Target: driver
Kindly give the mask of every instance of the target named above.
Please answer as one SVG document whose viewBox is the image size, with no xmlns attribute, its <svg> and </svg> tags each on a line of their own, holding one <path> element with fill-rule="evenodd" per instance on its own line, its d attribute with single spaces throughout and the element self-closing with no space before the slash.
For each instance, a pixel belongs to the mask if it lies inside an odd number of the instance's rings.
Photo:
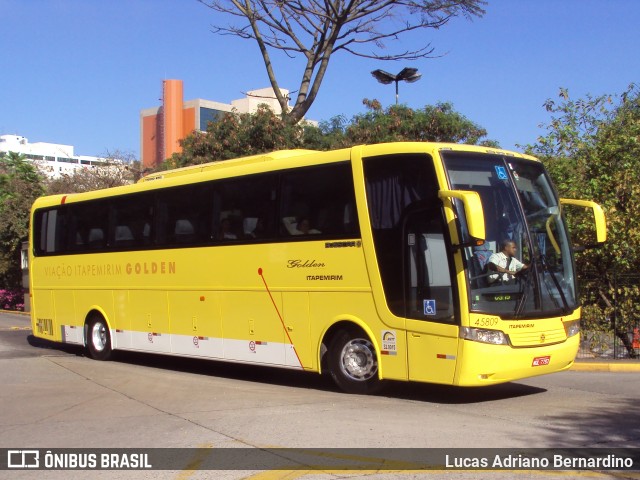
<svg viewBox="0 0 640 480">
<path fill-rule="evenodd" d="M 517 274 L 527 269 L 530 265 L 520 262 L 515 256 L 517 249 L 516 243 L 512 240 L 505 240 L 500 243 L 501 251 L 490 256 L 486 267 L 491 271 L 497 273 L 491 273 L 488 278 L 490 284 L 500 281 L 502 283 L 507 283 L 513 280 Z"/>
</svg>

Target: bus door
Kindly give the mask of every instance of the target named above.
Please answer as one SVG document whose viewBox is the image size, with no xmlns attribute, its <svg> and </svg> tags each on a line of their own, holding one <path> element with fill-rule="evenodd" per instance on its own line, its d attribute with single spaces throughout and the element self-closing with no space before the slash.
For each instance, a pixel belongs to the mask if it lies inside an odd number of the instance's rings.
<svg viewBox="0 0 640 480">
<path fill-rule="evenodd" d="M 409 380 L 443 383 L 451 383 L 454 377 L 458 344 L 458 327 L 455 320 L 454 294 L 452 287 L 452 272 L 448 244 L 444 232 L 444 223 L 441 210 L 437 208 L 424 208 L 410 212 L 404 219 L 404 287 L 408 350 Z"/>
</svg>

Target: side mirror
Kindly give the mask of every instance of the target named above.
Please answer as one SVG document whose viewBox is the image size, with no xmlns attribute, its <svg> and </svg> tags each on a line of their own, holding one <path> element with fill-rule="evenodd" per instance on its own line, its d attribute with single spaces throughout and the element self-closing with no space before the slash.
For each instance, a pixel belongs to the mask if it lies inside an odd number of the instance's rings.
<svg viewBox="0 0 640 480">
<path fill-rule="evenodd" d="M 475 240 L 485 240 L 485 223 L 483 209 L 480 197 L 478 193 L 473 191 L 453 190 L 441 190 L 437 193 L 440 199 L 457 199 L 463 204 L 466 220 L 469 235 Z"/>
<path fill-rule="evenodd" d="M 580 207 L 587 209 L 591 209 L 593 215 L 596 237 L 596 245 L 589 245 L 584 248 L 591 248 L 599 246 L 605 242 L 607 236 L 605 216 L 601 206 L 595 202 L 584 200 L 568 199 L 560 198 L 560 205 L 568 205 Z"/>
</svg>

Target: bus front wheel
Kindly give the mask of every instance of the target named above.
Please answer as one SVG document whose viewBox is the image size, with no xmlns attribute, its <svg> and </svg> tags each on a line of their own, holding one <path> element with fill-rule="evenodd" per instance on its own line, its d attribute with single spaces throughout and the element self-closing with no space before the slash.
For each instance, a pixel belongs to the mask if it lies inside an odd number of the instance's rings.
<svg viewBox="0 0 640 480">
<path fill-rule="evenodd" d="M 88 322 L 86 346 L 90 357 L 96 360 L 110 360 L 112 352 L 110 334 L 107 323 L 102 316 L 97 315 L 93 315 Z"/>
<path fill-rule="evenodd" d="M 328 363 L 331 377 L 340 389 L 348 393 L 363 394 L 373 393 L 379 390 L 382 385 L 378 377 L 378 361 L 374 346 L 364 333 L 354 331 L 340 330 L 329 344 Z"/>
</svg>

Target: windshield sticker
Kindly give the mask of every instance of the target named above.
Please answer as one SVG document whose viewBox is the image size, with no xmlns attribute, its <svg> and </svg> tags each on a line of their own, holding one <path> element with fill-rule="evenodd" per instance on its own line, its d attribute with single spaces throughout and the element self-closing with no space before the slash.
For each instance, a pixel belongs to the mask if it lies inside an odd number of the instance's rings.
<svg viewBox="0 0 640 480">
<path fill-rule="evenodd" d="M 496 165 L 495 168 L 497 175 L 500 180 L 507 180 L 508 178 L 506 170 L 504 166 L 500 166 Z"/>
<path fill-rule="evenodd" d="M 514 168 L 512 164 L 510 162 L 508 165 L 510 169 L 512 171 L 513 177 L 516 179 L 514 180 L 519 180 L 519 176 L 517 172 Z"/>
</svg>

